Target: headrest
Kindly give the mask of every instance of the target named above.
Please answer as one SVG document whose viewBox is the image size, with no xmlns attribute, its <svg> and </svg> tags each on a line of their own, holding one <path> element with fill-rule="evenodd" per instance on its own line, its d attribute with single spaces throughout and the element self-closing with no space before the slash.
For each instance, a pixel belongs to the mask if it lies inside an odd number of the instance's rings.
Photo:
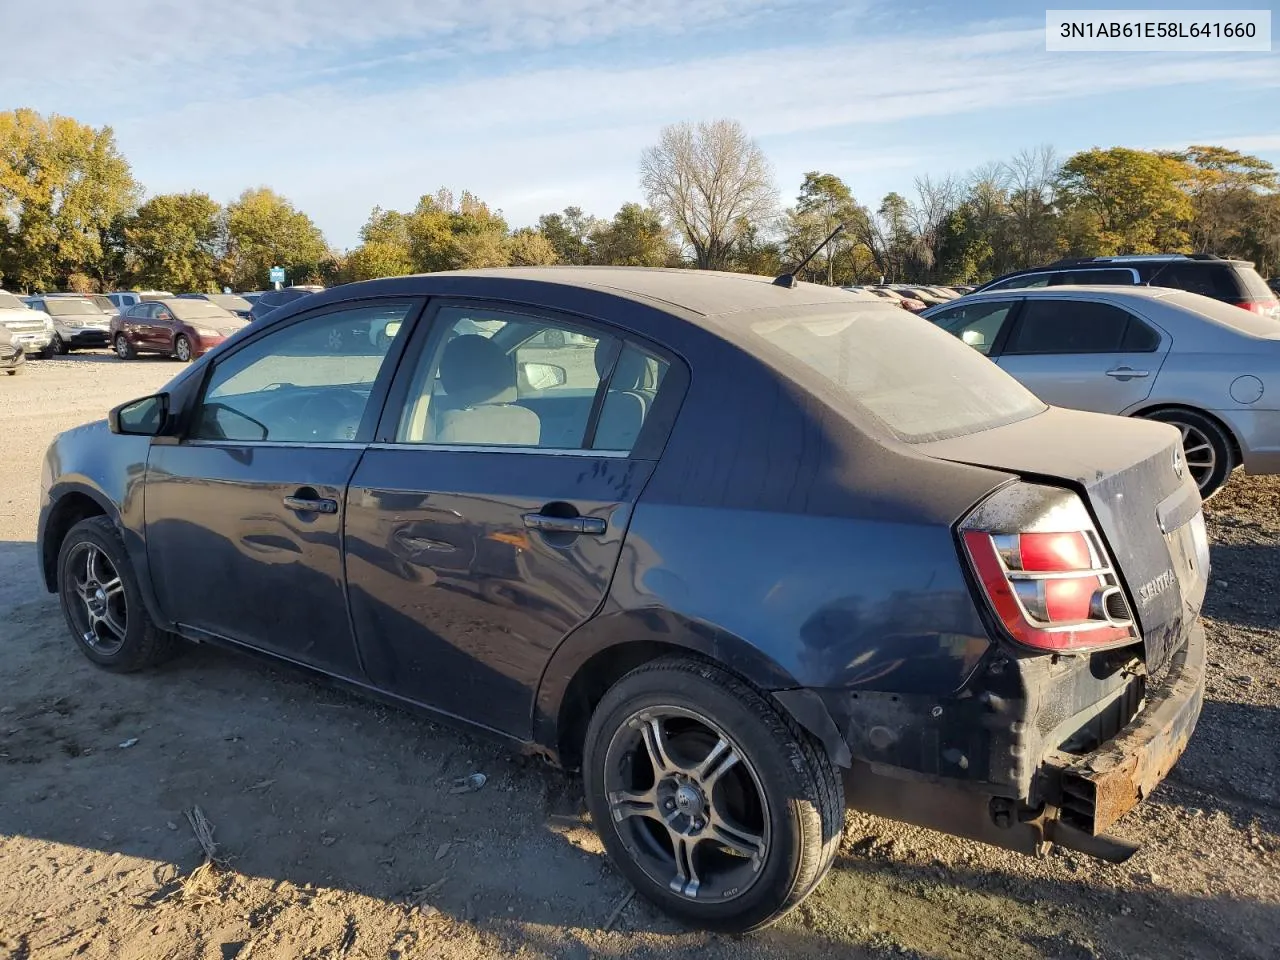
<svg viewBox="0 0 1280 960">
<path fill-rule="evenodd" d="M 647 389 L 650 373 L 646 357 L 638 351 L 624 347 L 618 359 L 610 385 L 612 389 L 628 390 Z M 609 340 L 600 340 L 594 349 L 594 361 L 598 377 L 603 378 L 607 370 L 609 349 L 612 345 Z"/>
<path fill-rule="evenodd" d="M 441 364 L 441 382 L 450 400 L 464 407 L 482 404 L 512 403 L 517 399 L 515 361 L 490 339 L 476 334 L 465 334 L 455 338 L 446 345 Z"/>
</svg>

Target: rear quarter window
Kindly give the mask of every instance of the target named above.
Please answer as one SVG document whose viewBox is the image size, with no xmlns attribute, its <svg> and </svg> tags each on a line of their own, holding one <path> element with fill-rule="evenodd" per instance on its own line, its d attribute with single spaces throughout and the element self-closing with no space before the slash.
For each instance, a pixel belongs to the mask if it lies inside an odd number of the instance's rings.
<svg viewBox="0 0 1280 960">
<path fill-rule="evenodd" d="M 1232 268 L 1226 264 L 1211 264 L 1192 261 L 1173 263 L 1153 275 L 1148 284 L 1154 286 L 1168 287 L 1187 291 L 1220 300 L 1236 300 L 1241 298 L 1242 292 Z"/>
<path fill-rule="evenodd" d="M 820 383 L 870 414 L 903 442 L 923 442 L 963 435 L 1025 419 L 1044 411 L 1045 405 L 1003 370 L 950 334 L 894 305 L 859 302 L 837 308 L 826 306 L 784 318 L 757 321 L 749 326 L 752 334 L 768 351 L 777 351 L 793 362 L 794 376 L 801 386 Z"/>
</svg>

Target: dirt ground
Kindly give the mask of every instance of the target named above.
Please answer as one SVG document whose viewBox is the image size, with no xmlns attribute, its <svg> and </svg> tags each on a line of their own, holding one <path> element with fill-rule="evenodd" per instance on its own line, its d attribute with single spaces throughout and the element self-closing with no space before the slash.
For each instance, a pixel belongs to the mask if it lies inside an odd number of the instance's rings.
<svg viewBox="0 0 1280 960">
<path fill-rule="evenodd" d="M 54 600 L 38 586 L 33 547 L 40 458 L 52 435 L 162 385 L 179 368 L 165 359 L 122 363 L 102 353 L 28 364 L 25 375 L 0 378 L 0 871 L 0 958 L 446 958 L 875 957 L 985 958 L 1200 957 L 1273 958 L 1280 955 L 1280 624 L 1280 478 L 1235 477 L 1209 507 L 1214 569 L 1208 604 L 1211 674 L 1202 721 L 1182 762 L 1148 802 L 1124 820 L 1118 833 L 1146 845 L 1128 864 L 1112 867 L 1066 852 L 1030 859 L 872 817 L 850 814 L 842 853 L 824 886 L 785 922 L 751 939 L 722 938 L 684 931 L 636 900 L 606 861 L 582 814 L 579 784 L 538 761 L 244 657 L 198 647 L 156 672 L 122 677 L 97 671 L 74 649 Z M 197 806 L 212 824 L 221 870 L 194 872 L 204 858 L 186 813 Z M 457 781 L 478 771 L 489 779 L 477 792 L 458 792 Z"/>
</svg>

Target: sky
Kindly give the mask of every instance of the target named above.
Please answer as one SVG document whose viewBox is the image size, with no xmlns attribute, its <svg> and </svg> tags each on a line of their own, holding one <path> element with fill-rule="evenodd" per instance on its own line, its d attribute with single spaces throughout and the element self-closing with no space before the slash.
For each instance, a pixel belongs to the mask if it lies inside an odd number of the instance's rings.
<svg viewBox="0 0 1280 960">
<path fill-rule="evenodd" d="M 638 160 L 666 124 L 728 117 L 740 121 L 770 158 L 782 205 L 792 202 L 805 171 L 818 170 L 842 176 L 860 202 L 874 206 L 889 189 L 910 194 L 915 177 L 963 173 L 1026 148 L 1050 143 L 1062 157 L 1093 146 L 1176 147 L 1205 142 L 1232 146 L 1280 164 L 1280 40 L 1272 53 L 1046 53 L 1044 5 L 998 1 L 919 3 L 885 0 L 438 0 L 109 0 L 0 0 L 4 52 L 0 60 L 0 110 L 23 105 L 111 128 L 148 194 L 200 189 L 225 203 L 247 187 L 270 185 L 311 215 L 338 249 L 353 247 L 372 207 L 407 209 L 440 186 L 472 191 L 519 226 L 571 204 L 608 217 L 623 203 L 640 199 Z M 1109 6 L 1166 8 L 1177 3 L 1113 2 Z M 1055 7 L 1108 7 L 1078 0 Z"/>
</svg>

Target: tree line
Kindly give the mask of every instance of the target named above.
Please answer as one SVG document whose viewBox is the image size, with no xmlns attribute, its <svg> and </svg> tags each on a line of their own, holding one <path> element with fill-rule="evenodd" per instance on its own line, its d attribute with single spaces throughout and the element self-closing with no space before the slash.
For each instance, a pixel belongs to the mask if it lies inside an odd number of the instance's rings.
<svg viewBox="0 0 1280 960">
<path fill-rule="evenodd" d="M 845 230 L 804 270 L 804 279 L 836 285 L 883 280 L 966 284 L 1061 257 L 1161 252 L 1207 252 L 1253 260 L 1265 276 L 1280 272 L 1280 182 L 1270 162 L 1225 147 L 1200 145 L 1176 152 L 1096 147 L 1060 160 L 1049 146 L 1030 149 L 965 174 L 917 178 L 907 193 L 891 192 L 875 204 L 860 203 L 849 184 L 830 172 L 807 172 L 791 205 L 783 206 L 768 159 L 739 123 L 729 120 L 668 126 L 639 159 L 639 184 L 644 202 L 627 202 L 611 217 L 596 217 L 575 206 L 544 215 L 533 225 L 512 228 L 501 212 L 471 193 L 439 188 L 405 212 L 374 207 L 353 250 L 335 251 L 309 216 L 269 187 L 249 188 L 225 205 L 199 191 L 145 196 L 109 127 L 95 128 L 70 118 L 22 109 L 0 113 L 0 284 L 11 290 L 156 288 L 187 292 L 262 288 L 271 265 L 285 266 L 291 283 L 336 283 L 423 271 L 514 265 L 686 266 L 774 275 L 792 267 L 842 223 Z"/>
</svg>

